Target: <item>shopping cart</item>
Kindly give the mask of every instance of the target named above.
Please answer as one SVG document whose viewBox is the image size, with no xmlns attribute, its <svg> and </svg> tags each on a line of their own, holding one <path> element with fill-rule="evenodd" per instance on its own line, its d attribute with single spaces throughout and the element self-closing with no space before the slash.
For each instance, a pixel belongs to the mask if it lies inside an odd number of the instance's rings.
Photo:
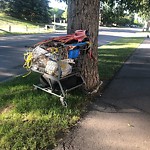
<svg viewBox="0 0 150 150">
<path fill-rule="evenodd" d="M 65 100 L 66 96 L 69 91 L 73 90 L 82 86 L 85 84 L 84 80 L 81 74 L 81 65 L 85 56 L 88 52 L 90 48 L 90 44 L 89 39 L 85 35 L 82 40 L 82 42 L 80 38 L 80 41 L 71 39 L 71 41 L 63 42 L 57 39 L 53 39 L 47 40 L 36 45 L 32 49 L 30 53 L 31 62 L 29 63 L 30 65 L 28 68 L 32 71 L 41 74 L 40 79 L 40 84 L 36 85 L 33 85 L 35 89 L 39 89 L 43 91 L 56 96 L 59 97 L 61 102 L 63 106 L 67 107 L 67 104 Z M 28 58 L 29 56 L 29 52 L 27 56 Z M 63 36 L 63 40 L 65 39 Z M 61 39 L 62 41 L 62 36 Z"/>
</svg>

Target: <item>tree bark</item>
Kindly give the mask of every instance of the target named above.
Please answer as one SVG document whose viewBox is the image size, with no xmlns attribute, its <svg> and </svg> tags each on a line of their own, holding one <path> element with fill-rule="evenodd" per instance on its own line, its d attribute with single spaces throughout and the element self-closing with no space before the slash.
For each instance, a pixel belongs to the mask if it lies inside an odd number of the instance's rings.
<svg viewBox="0 0 150 150">
<path fill-rule="evenodd" d="M 97 88 L 100 82 L 99 82 L 98 63 L 98 35 L 99 17 L 99 7 L 100 1 L 98 0 L 69 0 L 68 3 L 68 26 L 67 33 L 69 34 L 74 33 L 75 30 L 87 30 L 89 33 L 90 40 L 92 43 L 92 45 L 91 50 L 94 57 L 94 59 L 90 58 L 89 55 L 86 55 L 82 63 L 81 73 L 84 79 L 86 84 L 85 87 L 86 90 L 91 92 L 92 91 L 96 88 Z"/>
</svg>

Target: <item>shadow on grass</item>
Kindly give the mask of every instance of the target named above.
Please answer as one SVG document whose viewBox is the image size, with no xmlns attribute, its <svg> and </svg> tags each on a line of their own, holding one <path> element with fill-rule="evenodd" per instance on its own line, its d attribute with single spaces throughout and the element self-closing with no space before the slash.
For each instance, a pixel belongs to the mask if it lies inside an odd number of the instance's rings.
<svg viewBox="0 0 150 150">
<path fill-rule="evenodd" d="M 19 113 L 24 113 L 37 110 L 40 110 L 40 112 L 47 113 L 50 109 L 61 108 L 63 107 L 60 102 L 59 98 L 58 98 L 47 93 L 43 91 L 39 90 L 34 90 L 33 88 L 33 84 L 35 84 L 39 83 L 39 75 L 33 73 L 25 78 L 20 77 L 16 79 L 6 83 L 3 83 L 0 88 L 3 89 L 0 96 L 2 100 L 1 101 L 1 106 L 4 107 L 4 104 L 13 103 L 11 102 L 15 103 L 16 109 Z M 68 93 L 66 100 L 68 104 L 68 108 L 72 109 L 76 109 L 81 106 L 78 106 L 84 101 L 81 99 L 84 99 L 83 93 L 78 89 Z"/>
<path fill-rule="evenodd" d="M 123 64 L 135 50 L 135 49 L 138 45 L 143 39 L 144 38 L 136 38 L 131 40 L 129 37 L 129 39 L 123 38 L 125 39 L 118 40 L 118 42 L 113 42 L 105 46 L 102 46 L 98 51 L 99 68 L 99 72 L 101 80 L 108 80 L 112 79 L 112 78 Z M 118 46 L 119 44 L 119 48 Z"/>
<path fill-rule="evenodd" d="M 39 76 L 36 74 L 32 74 L 25 78 L 20 77 L 16 79 L 6 83 L 1 84 L 0 88 L 0 92 L 1 106 L 3 108 L 10 106 L 8 105 L 13 105 L 10 110 L 0 115 L 0 139 L 1 137 L 0 144 L 0 148 L 3 149 L 5 148 L 10 149 L 18 149 L 23 146 L 26 149 L 49 149 L 53 148 L 56 144 L 59 138 L 63 137 L 63 133 L 67 131 L 69 127 L 74 125 L 79 119 L 81 114 L 84 110 L 83 108 L 85 105 L 87 100 L 83 95 L 83 93 L 79 90 L 75 90 L 69 93 L 66 100 L 68 104 L 68 108 L 64 108 L 61 104 L 58 98 L 42 91 L 38 90 L 34 90 L 32 84 L 36 84 L 39 80 Z"/>
</svg>

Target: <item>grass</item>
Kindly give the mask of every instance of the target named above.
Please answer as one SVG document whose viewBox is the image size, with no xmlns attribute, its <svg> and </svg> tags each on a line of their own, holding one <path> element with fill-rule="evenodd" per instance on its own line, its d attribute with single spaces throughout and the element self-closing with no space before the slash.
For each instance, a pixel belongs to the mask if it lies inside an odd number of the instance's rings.
<svg viewBox="0 0 150 150">
<path fill-rule="evenodd" d="M 30 27 L 34 27 L 39 24 L 34 24 L 26 21 L 20 20 L 16 18 L 9 16 L 4 13 L 0 13 L 0 23 L 3 23 L 0 25 L 7 23 L 5 24 L 19 25 L 17 24 L 24 26 L 24 25 L 28 25 Z"/>
<path fill-rule="evenodd" d="M 33 73 L 25 78 L 19 77 L 11 81 L 0 84 L 0 149 L 13 150 L 44 149 L 50 149 L 57 145 L 57 142 L 61 140 L 66 132 L 68 132 L 70 127 L 74 126 L 80 118 L 82 113 L 86 111 L 85 107 L 88 103 L 89 100 L 82 93 L 80 90 L 76 90 L 68 94 L 67 98 L 68 108 L 65 108 L 61 106 L 59 99 L 44 92 L 38 90 L 34 90 L 32 84 L 38 83 L 39 75 Z M 134 50 L 143 40 L 143 38 L 124 38 L 117 41 L 101 47 L 99 50 L 99 67 L 101 79 L 108 80 L 112 78 L 116 71 L 120 68 L 123 63 Z"/>
<path fill-rule="evenodd" d="M 138 37 L 134 38 L 133 37 L 131 38 L 122 38 L 114 42 L 109 43 L 108 45 L 103 45 L 105 46 L 100 47 L 98 55 L 99 59 L 99 72 L 101 80 L 110 80 L 119 69 L 125 61 L 133 52 L 139 45 L 143 40 L 145 38 L 141 37 L 142 38 Z"/>
<path fill-rule="evenodd" d="M 70 126 L 75 125 L 76 121 L 80 118 L 80 114 L 86 102 L 85 98 L 80 91 L 75 91 L 68 95 L 68 99 L 67 100 L 68 104 L 68 108 L 62 107 L 59 99 L 46 93 L 41 91 L 37 91 L 33 89 L 32 84 L 38 82 L 38 78 L 37 74 L 32 74 L 25 78 L 19 77 L 12 81 L 1 84 L 0 89 L 0 106 L 1 110 L 0 121 L 0 149 L 15 149 L 13 150 L 20 149 L 40 149 L 44 148 L 46 149 L 51 148 L 56 145 L 56 141 L 60 139 L 63 134 L 59 134 L 67 132 Z"/>
<path fill-rule="evenodd" d="M 4 13 L 0 13 L 0 36 L 8 35 L 12 34 L 16 35 L 21 34 L 28 34 L 43 33 L 48 33 L 53 31 L 52 29 L 48 30 L 44 30 L 44 28 L 45 24 L 32 23 L 27 21 L 20 20 L 13 17 L 9 16 Z M 9 34 L 9 26 L 11 26 L 11 31 Z"/>
</svg>

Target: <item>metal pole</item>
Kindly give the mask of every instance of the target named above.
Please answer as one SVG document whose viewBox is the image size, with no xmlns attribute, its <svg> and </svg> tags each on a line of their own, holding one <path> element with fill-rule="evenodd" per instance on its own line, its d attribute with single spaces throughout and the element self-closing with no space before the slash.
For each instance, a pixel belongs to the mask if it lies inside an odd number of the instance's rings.
<svg viewBox="0 0 150 150">
<path fill-rule="evenodd" d="M 11 32 L 11 25 L 9 25 L 9 32 Z"/>
<path fill-rule="evenodd" d="M 56 28 L 56 24 L 55 26 L 56 20 L 56 15 L 54 13 L 54 31 Z"/>
</svg>

